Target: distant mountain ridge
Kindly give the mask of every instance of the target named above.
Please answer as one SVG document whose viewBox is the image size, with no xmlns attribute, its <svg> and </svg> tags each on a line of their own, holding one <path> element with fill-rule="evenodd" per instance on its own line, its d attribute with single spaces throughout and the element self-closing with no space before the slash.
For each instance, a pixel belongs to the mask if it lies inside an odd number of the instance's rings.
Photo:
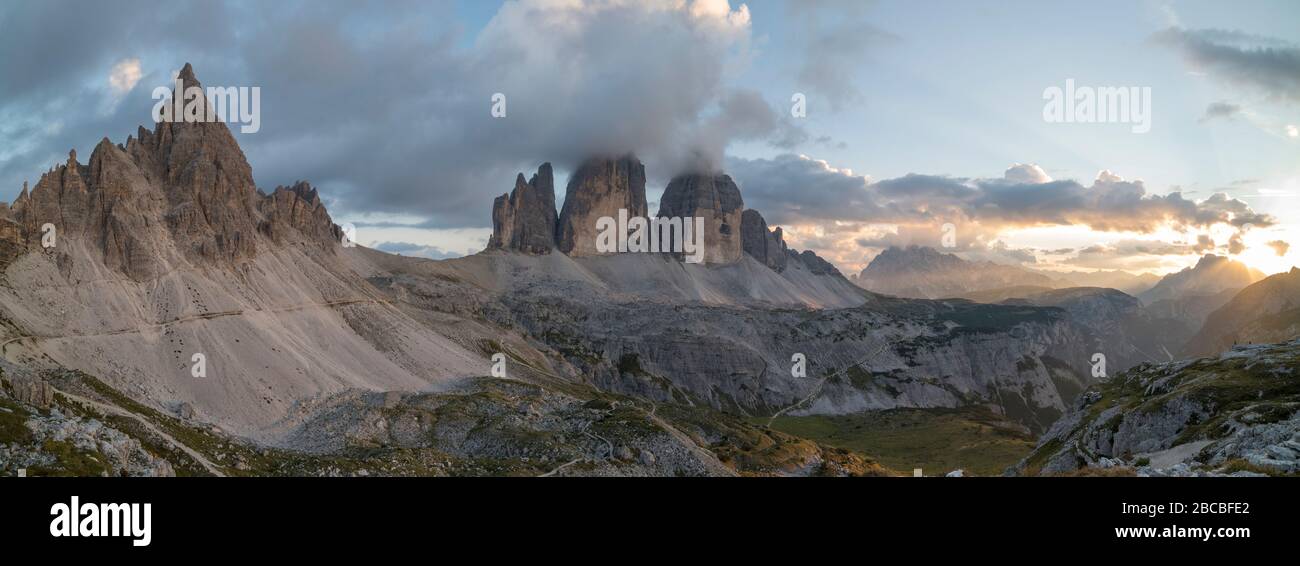
<svg viewBox="0 0 1300 566">
<path fill-rule="evenodd" d="M 1199 333 L 1189 341 L 1185 349 L 1185 355 L 1212 355 L 1226 350 L 1237 344 L 1268 343 L 1287 341 L 1300 334 L 1300 269 L 1294 267 L 1288 272 L 1272 275 L 1245 288 L 1224 305 L 1209 315 Z"/>
<path fill-rule="evenodd" d="M 1148 304 L 1163 300 L 1178 299 L 1189 296 L 1210 296 L 1219 294 L 1226 290 L 1241 289 L 1266 277 L 1263 273 L 1227 257 L 1208 254 L 1198 260 L 1196 265 L 1165 276 L 1160 282 L 1138 297 Z"/>
<path fill-rule="evenodd" d="M 1084 287 L 1095 287 L 1116 289 L 1130 295 L 1137 296 L 1153 287 L 1161 280 L 1161 276 L 1148 272 L 1134 274 L 1121 270 L 1099 270 L 1091 272 L 1078 271 L 1055 273 L 1053 274 L 1060 279 L 1070 281 L 1073 286 Z"/>
<path fill-rule="evenodd" d="M 1209 314 L 1228 302 L 1242 289 L 1263 278 L 1265 274 L 1227 257 L 1207 254 L 1200 259 L 1196 265 L 1168 275 L 1148 291 L 1141 293 L 1139 297 L 1152 313 L 1161 318 L 1176 319 L 1193 328 L 1200 328 Z"/>
<path fill-rule="evenodd" d="M 1018 267 L 986 262 L 973 262 L 929 247 L 912 245 L 907 247 L 891 247 L 884 250 L 854 278 L 854 282 L 870 291 L 898 297 L 932 299 L 957 297 L 973 292 L 1017 286 L 1034 286 L 1057 288 L 1065 285 L 1049 276 Z"/>
</svg>

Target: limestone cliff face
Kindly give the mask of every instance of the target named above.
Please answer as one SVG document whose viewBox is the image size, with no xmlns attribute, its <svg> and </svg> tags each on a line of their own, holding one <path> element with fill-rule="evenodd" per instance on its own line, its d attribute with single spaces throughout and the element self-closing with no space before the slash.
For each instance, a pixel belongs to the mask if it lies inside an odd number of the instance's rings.
<svg viewBox="0 0 1300 566">
<path fill-rule="evenodd" d="M 30 192 L 25 188 L 12 205 L 0 208 L 0 267 L 32 249 L 40 249 L 46 223 L 55 227 L 56 244 L 63 238 L 79 239 L 102 251 L 104 264 L 136 280 L 152 279 L 181 263 L 204 265 L 234 265 L 253 257 L 258 251 L 258 233 L 284 237 L 289 228 L 324 245 L 337 238 L 335 228 L 314 190 L 306 185 L 264 196 L 258 193 L 244 155 L 224 123 L 161 122 L 150 132 L 142 127 L 123 144 L 115 145 L 105 138 L 94 149 L 87 164 L 81 164 L 74 149 L 65 163 L 46 171 Z M 187 64 L 178 75 L 184 86 L 202 87 Z"/>
<path fill-rule="evenodd" d="M 529 181 L 525 182 L 523 174 L 518 175 L 514 190 L 495 199 L 492 212 L 493 232 L 488 245 L 489 249 L 506 249 L 544 255 L 555 248 L 556 216 L 553 173 L 550 163 L 543 163 Z"/>
<path fill-rule="evenodd" d="M 704 217 L 704 263 L 731 264 L 741 261 L 743 251 L 741 227 L 743 210 L 743 201 L 739 189 L 731 178 L 724 174 L 685 174 L 674 178 L 666 188 L 660 202 L 659 217 Z"/>
<path fill-rule="evenodd" d="M 645 194 L 646 177 L 644 165 L 634 156 L 628 155 L 618 159 L 602 158 L 589 159 L 574 172 L 567 186 L 565 199 L 556 230 L 556 240 L 559 250 L 571 256 L 586 256 L 599 254 L 596 248 L 596 221 L 602 217 L 618 218 L 620 209 L 626 210 L 628 217 L 644 217 L 649 214 Z"/>
<path fill-rule="evenodd" d="M 769 231 L 766 221 L 758 211 L 751 209 L 745 209 L 742 214 L 741 222 L 742 244 L 743 251 L 777 272 L 781 272 L 786 268 L 788 257 L 782 231 L 779 227 L 773 231 Z"/>
</svg>

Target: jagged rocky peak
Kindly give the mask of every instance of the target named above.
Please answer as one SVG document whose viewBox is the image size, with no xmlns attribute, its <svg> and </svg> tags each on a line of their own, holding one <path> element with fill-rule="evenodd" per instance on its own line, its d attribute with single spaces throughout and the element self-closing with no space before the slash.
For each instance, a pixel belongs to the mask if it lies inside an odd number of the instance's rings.
<svg viewBox="0 0 1300 566">
<path fill-rule="evenodd" d="M 259 227 L 264 233 L 276 234 L 275 223 L 287 224 L 310 236 L 322 238 L 337 231 L 325 211 L 315 190 L 303 182 L 278 195 L 262 196 L 256 188 L 248 161 L 224 122 L 182 121 L 174 115 L 171 121 L 158 122 L 152 132 L 142 127 L 125 144 L 115 145 L 105 137 L 95 147 L 87 165 L 80 164 L 74 149 L 64 164 L 51 168 L 29 191 L 25 188 L 5 215 L 7 221 L 0 228 L 0 267 L 41 243 L 42 226 L 53 224 L 60 242 L 68 237 L 102 251 L 104 265 L 137 280 L 151 279 L 176 267 L 178 260 L 198 264 L 232 265 L 256 255 Z M 188 63 L 178 75 L 184 87 L 202 87 Z"/>
<path fill-rule="evenodd" d="M 729 264 L 739 262 L 743 252 L 741 227 L 744 204 L 738 187 L 728 175 L 720 173 L 690 173 L 677 176 L 671 180 L 661 198 L 658 216 L 692 218 L 701 216 L 704 220 L 704 262 L 709 263 Z"/>
<path fill-rule="evenodd" d="M 830 262 L 819 256 L 811 250 L 804 250 L 801 252 L 797 252 L 787 249 L 785 253 L 793 259 L 796 259 L 814 275 L 829 275 L 843 278 L 843 274 Z"/>
<path fill-rule="evenodd" d="M 599 157 L 588 159 L 574 173 L 570 178 L 562 211 L 559 216 L 555 240 L 560 251 L 572 256 L 596 255 L 597 220 L 602 217 L 619 218 L 619 210 L 626 210 L 628 217 L 646 217 L 648 213 L 645 191 L 646 176 L 644 165 L 634 156 L 630 154 L 619 158 Z"/>
<path fill-rule="evenodd" d="M 780 272 L 786 268 L 788 256 L 781 228 L 778 227 L 770 231 L 764 218 L 757 210 L 747 209 L 742 212 L 741 223 L 742 243 L 743 251 L 775 271 Z"/>
<path fill-rule="evenodd" d="M 488 244 L 489 249 L 505 249 L 545 255 L 555 248 L 555 239 L 557 218 L 555 206 L 553 171 L 550 163 L 543 163 L 529 181 L 525 181 L 523 173 L 518 174 L 514 189 L 508 194 L 503 194 L 495 199 L 492 210 L 493 232 Z"/>
<path fill-rule="evenodd" d="M 1264 278 L 1264 274 L 1228 257 L 1208 254 L 1201 257 L 1195 266 L 1165 276 L 1153 287 L 1139 296 L 1148 303 L 1160 300 L 1177 298 L 1186 296 L 1207 295 L 1243 288 Z"/>
<path fill-rule="evenodd" d="M 318 190 L 306 181 L 299 181 L 289 187 L 279 186 L 269 195 L 262 198 L 259 207 L 265 219 L 259 224 L 259 229 L 274 241 L 283 242 L 287 236 L 294 233 L 287 228 L 292 228 L 312 241 L 327 246 L 342 241 L 341 229 L 334 224 L 319 195 Z"/>
</svg>

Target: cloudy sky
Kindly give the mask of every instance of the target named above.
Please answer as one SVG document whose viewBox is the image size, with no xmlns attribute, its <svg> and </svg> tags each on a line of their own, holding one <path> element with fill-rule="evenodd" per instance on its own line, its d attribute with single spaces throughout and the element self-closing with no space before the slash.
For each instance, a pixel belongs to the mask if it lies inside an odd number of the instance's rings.
<svg viewBox="0 0 1300 566">
<path fill-rule="evenodd" d="M 1203 253 L 1231 254 L 1268 273 L 1289 269 L 1300 256 L 1291 246 L 1300 236 L 1300 3 L 1156 1 L 1040 2 L 621 0 L 469 0 L 452 2 L 0 2 L 0 199 L 9 200 L 74 147 L 86 154 L 104 136 L 119 142 L 151 120 L 152 92 L 188 61 L 206 86 L 258 86 L 262 92 L 261 130 L 237 136 L 264 189 L 305 179 L 320 187 L 337 221 L 355 223 L 361 243 L 399 253 L 441 258 L 479 251 L 490 233 L 490 201 L 546 160 L 555 163 L 561 195 L 568 172 L 587 155 L 633 151 L 647 163 L 652 202 L 673 174 L 692 169 L 724 170 L 739 182 L 747 205 L 783 227 L 792 246 L 811 249 L 854 273 L 885 246 L 910 243 L 937 246 L 945 223 L 955 227 L 959 252 L 968 257 L 1031 264 L 1042 269 L 1122 269 L 1163 272 L 1189 265 Z M 1049 121 L 1044 92 L 1069 82 L 1081 88 L 1149 88 L 1148 132 L 1123 115 L 1107 123 Z M 494 93 L 506 94 L 506 117 L 490 115 Z M 791 115 L 796 93 L 806 98 L 806 115 Z"/>
</svg>

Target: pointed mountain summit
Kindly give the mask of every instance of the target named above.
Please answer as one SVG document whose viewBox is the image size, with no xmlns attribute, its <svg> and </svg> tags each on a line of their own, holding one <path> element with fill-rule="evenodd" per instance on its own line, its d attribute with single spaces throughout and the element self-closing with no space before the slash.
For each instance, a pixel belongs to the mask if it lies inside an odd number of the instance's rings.
<svg viewBox="0 0 1300 566">
<path fill-rule="evenodd" d="M 551 163 L 543 163 L 527 183 L 522 173 L 517 176 L 515 187 L 511 193 L 501 195 L 495 199 L 492 210 L 493 232 L 488 244 L 488 249 L 507 249 L 536 254 L 546 254 L 555 248 L 556 216 L 553 173 Z"/>
<path fill-rule="evenodd" d="M 1199 259 L 1196 265 L 1166 276 L 1151 289 L 1141 294 L 1140 298 L 1149 304 L 1160 300 L 1177 299 L 1192 295 L 1207 296 L 1231 290 L 1238 290 L 1264 278 L 1263 273 L 1225 256 L 1207 254 Z"/>
<path fill-rule="evenodd" d="M 744 204 L 739 189 L 730 176 L 721 173 L 713 174 L 692 173 L 678 176 L 671 180 L 660 199 L 659 217 L 704 218 L 704 263 L 731 264 L 739 262 L 743 253 L 741 223 Z"/>
<path fill-rule="evenodd" d="M 556 240 L 559 250 L 571 256 L 599 255 L 596 249 L 596 221 L 602 217 L 619 218 L 619 210 L 626 210 L 628 217 L 645 217 L 648 213 L 645 191 L 646 177 L 644 165 L 634 156 L 630 154 L 619 158 L 600 157 L 588 159 L 572 175 L 567 186 L 565 199 L 556 230 Z"/>
<path fill-rule="evenodd" d="M 1242 290 L 1223 306 L 1209 314 L 1198 335 L 1188 342 L 1184 354 L 1191 356 L 1203 356 L 1214 355 L 1225 351 L 1237 344 L 1255 344 L 1290 340 L 1300 334 L 1300 269 L 1293 267 L 1290 271 L 1276 274 L 1256 282 Z"/>
<path fill-rule="evenodd" d="M 741 235 L 743 251 L 770 268 L 778 272 L 784 271 L 787 264 L 787 248 L 783 238 L 783 233 L 780 227 L 769 231 L 766 221 L 758 211 L 751 209 L 745 209 L 741 217 Z"/>
<path fill-rule="evenodd" d="M 80 164 L 75 150 L 70 151 L 67 161 L 44 174 L 29 193 L 25 191 L 5 213 L 5 218 L 19 227 L 0 231 L 1 244 L 0 267 L 40 244 L 43 225 L 52 224 L 59 239 L 69 238 L 97 249 L 105 266 L 141 282 L 186 265 L 236 265 L 257 255 L 259 233 L 284 238 L 288 227 L 325 247 L 337 242 L 335 227 L 314 191 L 303 187 L 269 196 L 259 195 L 248 161 L 225 123 L 174 119 L 157 123 L 152 132 L 142 127 L 122 145 L 115 145 L 105 138 L 96 145 L 87 164 Z M 188 62 L 178 74 L 184 88 L 201 86 Z"/>
<path fill-rule="evenodd" d="M 905 247 L 890 247 L 881 252 L 856 278 L 857 284 L 871 291 L 907 298 L 948 298 L 964 296 L 974 292 L 1018 286 L 1060 287 L 1058 283 L 1048 276 L 1019 267 L 988 262 L 967 261 L 953 254 L 943 253 L 929 247 L 915 246 Z"/>
</svg>

